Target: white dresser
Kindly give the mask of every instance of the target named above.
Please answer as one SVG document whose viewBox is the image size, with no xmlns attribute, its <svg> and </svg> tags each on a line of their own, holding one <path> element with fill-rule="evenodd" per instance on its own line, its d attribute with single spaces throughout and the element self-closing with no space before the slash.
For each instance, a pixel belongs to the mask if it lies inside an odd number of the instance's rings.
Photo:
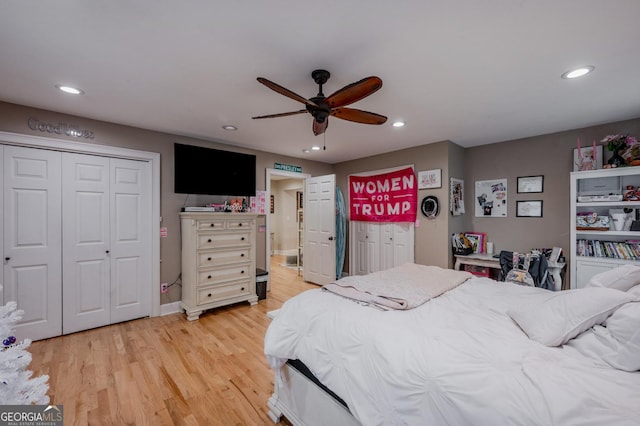
<svg viewBox="0 0 640 426">
<path fill-rule="evenodd" d="M 252 305 L 256 305 L 258 298 L 256 292 L 256 214 L 240 213 L 187 212 L 180 214 L 182 235 L 182 297 L 181 308 L 185 310 L 188 320 L 196 320 L 205 310 L 247 300 Z"/>
</svg>

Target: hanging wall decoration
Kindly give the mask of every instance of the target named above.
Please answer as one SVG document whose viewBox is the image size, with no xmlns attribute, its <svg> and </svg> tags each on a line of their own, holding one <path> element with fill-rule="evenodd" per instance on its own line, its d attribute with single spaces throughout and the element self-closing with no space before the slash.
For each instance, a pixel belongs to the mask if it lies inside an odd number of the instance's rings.
<svg viewBox="0 0 640 426">
<path fill-rule="evenodd" d="M 464 181 L 460 179 L 452 178 L 450 180 L 450 211 L 452 215 L 456 216 L 461 215 L 465 213 L 464 198 Z"/>
<path fill-rule="evenodd" d="M 499 179 L 495 180 L 475 181 L 475 217 L 507 217 L 507 179 Z"/>
</svg>

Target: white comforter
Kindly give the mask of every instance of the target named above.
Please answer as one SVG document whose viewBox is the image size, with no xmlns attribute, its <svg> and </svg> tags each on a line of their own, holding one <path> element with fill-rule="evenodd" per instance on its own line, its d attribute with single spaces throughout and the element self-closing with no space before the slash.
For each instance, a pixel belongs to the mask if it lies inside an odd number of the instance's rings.
<svg viewBox="0 0 640 426">
<path fill-rule="evenodd" d="M 631 373 L 609 368 L 566 347 L 550 348 L 529 339 L 505 313 L 508 308 L 522 302 L 527 295 L 545 290 L 496 282 L 485 278 L 474 278 L 414 309 L 405 311 L 381 311 L 321 290 L 310 290 L 286 302 L 268 329 L 265 339 L 265 352 L 272 367 L 277 370 L 288 359 L 298 359 L 305 363 L 321 382 L 330 388 L 346 402 L 354 416 L 365 425 L 640 425 L 640 372 Z"/>
</svg>

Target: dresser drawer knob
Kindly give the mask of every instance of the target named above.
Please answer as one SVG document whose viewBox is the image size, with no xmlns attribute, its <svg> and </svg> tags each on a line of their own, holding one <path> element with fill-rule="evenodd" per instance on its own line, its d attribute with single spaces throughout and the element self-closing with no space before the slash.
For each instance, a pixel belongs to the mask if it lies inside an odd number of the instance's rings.
<svg viewBox="0 0 640 426">
<path fill-rule="evenodd" d="M 214 227 L 216 225 L 212 223 L 211 222 L 210 227 Z"/>
<path fill-rule="evenodd" d="M 210 261 L 213 259 L 210 257 L 209 256 L 207 260 Z"/>
<path fill-rule="evenodd" d="M 243 253 L 242 252 L 240 256 L 243 257 L 246 255 Z"/>
<path fill-rule="evenodd" d="M 241 274 L 244 274 L 246 272 L 243 270 L 242 269 Z"/>
<path fill-rule="evenodd" d="M 210 243 L 213 241 L 210 239 L 209 238 L 207 242 Z"/>
<path fill-rule="evenodd" d="M 245 239 L 245 237 L 241 237 L 241 241 L 244 241 Z"/>
<path fill-rule="evenodd" d="M 212 294 L 210 293 L 206 296 L 208 297 L 212 297 Z"/>
<path fill-rule="evenodd" d="M 239 223 L 238 226 L 241 227 L 243 226 L 242 223 Z"/>
<path fill-rule="evenodd" d="M 244 291 L 246 289 L 243 287 L 241 287 L 241 291 Z"/>
<path fill-rule="evenodd" d="M 208 279 L 211 279 L 213 277 L 210 275 L 209 274 Z"/>
</svg>

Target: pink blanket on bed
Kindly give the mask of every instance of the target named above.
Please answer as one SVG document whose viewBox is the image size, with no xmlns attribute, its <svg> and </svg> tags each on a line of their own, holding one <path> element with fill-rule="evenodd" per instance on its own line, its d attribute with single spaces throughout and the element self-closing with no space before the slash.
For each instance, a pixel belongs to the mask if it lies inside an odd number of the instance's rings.
<svg viewBox="0 0 640 426">
<path fill-rule="evenodd" d="M 401 310 L 412 309 L 441 294 L 461 284 L 473 276 L 469 272 L 459 271 L 437 267 L 407 263 L 401 266 L 362 276 L 349 276 L 324 286 L 324 290 L 386 310 Z"/>
</svg>

